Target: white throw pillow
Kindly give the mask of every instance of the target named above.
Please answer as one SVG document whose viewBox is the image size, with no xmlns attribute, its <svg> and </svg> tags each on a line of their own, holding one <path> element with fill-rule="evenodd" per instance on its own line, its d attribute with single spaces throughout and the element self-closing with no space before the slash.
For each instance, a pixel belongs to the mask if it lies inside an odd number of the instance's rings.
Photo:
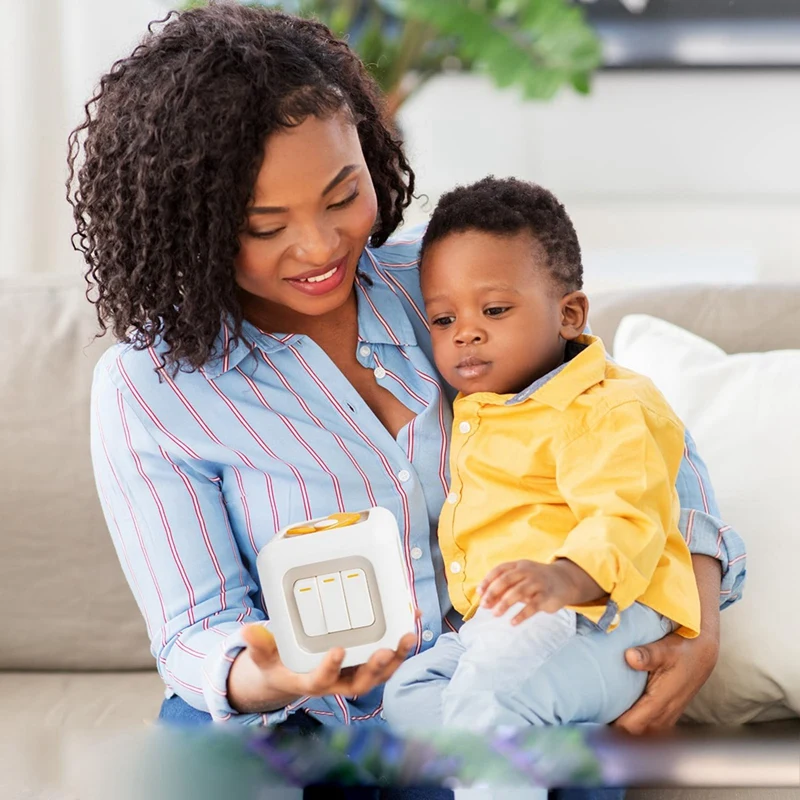
<svg viewBox="0 0 800 800">
<path fill-rule="evenodd" d="M 800 573 L 800 503 L 800 405 L 800 350 L 728 355 L 712 343 L 660 319 L 642 315 L 623 318 L 615 338 L 614 355 L 621 365 L 651 377 L 691 432 L 708 467 L 724 521 L 732 525 L 744 539 L 748 549 L 747 576 L 743 598 L 721 614 L 721 653 L 715 672 L 689 707 L 687 717 L 698 722 L 730 724 L 800 715 L 800 616 L 796 608 Z"/>
</svg>

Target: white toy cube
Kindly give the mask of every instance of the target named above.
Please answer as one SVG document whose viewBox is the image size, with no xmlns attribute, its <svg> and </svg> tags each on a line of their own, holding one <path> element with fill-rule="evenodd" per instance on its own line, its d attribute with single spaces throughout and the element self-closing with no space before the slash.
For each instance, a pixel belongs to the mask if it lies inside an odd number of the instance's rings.
<svg viewBox="0 0 800 800">
<path fill-rule="evenodd" d="M 283 663 L 294 672 L 308 673 L 317 666 L 331 647 L 345 647 L 344 667 L 364 664 L 377 649 L 395 649 L 403 635 L 415 631 L 415 617 L 407 567 L 402 551 L 397 523 L 392 513 L 385 508 L 377 507 L 363 512 L 333 515 L 292 525 L 281 530 L 258 554 L 257 566 L 272 631 Z"/>
</svg>

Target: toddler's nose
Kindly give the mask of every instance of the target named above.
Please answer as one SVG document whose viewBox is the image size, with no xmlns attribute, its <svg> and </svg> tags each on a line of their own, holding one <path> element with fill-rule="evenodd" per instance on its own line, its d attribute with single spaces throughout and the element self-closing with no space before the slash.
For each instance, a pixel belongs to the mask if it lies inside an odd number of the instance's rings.
<svg viewBox="0 0 800 800">
<path fill-rule="evenodd" d="M 486 339 L 484 332 L 478 329 L 473 328 L 471 329 L 461 329 L 456 333 L 455 340 L 456 344 L 463 345 L 472 345 L 484 343 Z"/>
</svg>

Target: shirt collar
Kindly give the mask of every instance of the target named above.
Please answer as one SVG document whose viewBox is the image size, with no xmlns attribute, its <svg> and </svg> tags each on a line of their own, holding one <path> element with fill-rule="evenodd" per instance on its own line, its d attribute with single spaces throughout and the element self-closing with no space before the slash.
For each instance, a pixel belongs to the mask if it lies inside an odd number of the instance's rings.
<svg viewBox="0 0 800 800">
<path fill-rule="evenodd" d="M 360 259 L 356 283 L 358 306 L 359 339 L 370 344 L 389 344 L 397 346 L 417 346 L 417 340 L 406 310 L 398 295 L 399 285 L 391 283 L 386 271 L 368 247 Z"/>
<path fill-rule="evenodd" d="M 606 370 L 607 359 L 602 341 L 597 337 L 585 334 L 568 343 L 565 352 L 565 360 L 563 364 L 537 380 L 521 392 L 506 401 L 506 405 L 515 405 L 532 398 L 537 401 L 561 411 L 565 410 L 577 397 L 604 379 Z"/>
<path fill-rule="evenodd" d="M 371 344 L 386 344 L 400 346 L 417 345 L 413 328 L 399 297 L 368 248 L 361 257 L 356 278 L 356 291 L 358 314 L 359 340 Z M 223 322 L 214 346 L 214 352 L 221 355 L 230 346 L 229 354 L 215 357 L 201 369 L 208 379 L 214 379 L 234 368 L 256 347 L 267 353 L 272 353 L 283 349 L 304 337 L 293 334 L 279 334 L 265 333 L 247 321 L 243 321 L 241 338 L 231 347 L 233 323 L 228 316 Z"/>
</svg>

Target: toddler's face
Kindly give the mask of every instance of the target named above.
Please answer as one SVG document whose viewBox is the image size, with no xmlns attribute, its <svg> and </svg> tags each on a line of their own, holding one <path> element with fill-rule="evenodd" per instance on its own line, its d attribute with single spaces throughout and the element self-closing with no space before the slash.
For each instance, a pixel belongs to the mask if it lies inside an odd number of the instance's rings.
<svg viewBox="0 0 800 800">
<path fill-rule="evenodd" d="M 527 231 L 505 236 L 477 231 L 449 234 L 427 248 L 421 273 L 422 288 L 431 331 L 434 355 L 437 367 L 447 382 L 464 394 L 487 391 L 500 394 L 517 393 L 562 363 L 565 343 L 561 337 L 562 327 L 561 292 L 547 274 L 542 248 Z"/>
</svg>

